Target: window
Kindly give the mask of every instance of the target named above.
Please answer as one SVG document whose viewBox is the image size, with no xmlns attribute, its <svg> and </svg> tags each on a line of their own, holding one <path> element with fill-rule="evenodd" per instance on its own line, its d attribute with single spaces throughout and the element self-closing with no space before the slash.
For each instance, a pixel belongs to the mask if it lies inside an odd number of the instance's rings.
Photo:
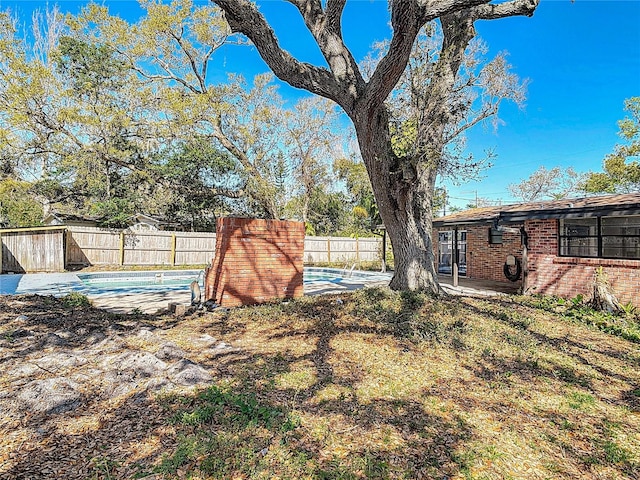
<svg viewBox="0 0 640 480">
<path fill-rule="evenodd" d="M 627 217 L 603 217 L 601 220 L 602 242 L 602 256 L 609 258 L 640 258 L 640 216 L 631 216 Z"/>
<path fill-rule="evenodd" d="M 489 231 L 489 244 L 501 244 L 503 243 L 503 239 L 502 237 L 503 233 L 502 231 L 497 229 L 498 228 L 490 228 Z"/>
<path fill-rule="evenodd" d="M 560 256 L 598 257 L 598 218 L 580 218 L 578 219 L 560 219 Z"/>
<path fill-rule="evenodd" d="M 559 233 L 559 256 L 595 257 L 629 259 L 640 259 L 640 216 L 626 216 L 624 217 L 602 217 L 571 219 L 561 219 Z"/>
<path fill-rule="evenodd" d="M 462 276 L 466 276 L 467 262 L 466 252 L 467 252 L 467 231 L 457 231 L 457 241 L 456 245 L 457 249 L 457 255 L 458 273 Z"/>
</svg>

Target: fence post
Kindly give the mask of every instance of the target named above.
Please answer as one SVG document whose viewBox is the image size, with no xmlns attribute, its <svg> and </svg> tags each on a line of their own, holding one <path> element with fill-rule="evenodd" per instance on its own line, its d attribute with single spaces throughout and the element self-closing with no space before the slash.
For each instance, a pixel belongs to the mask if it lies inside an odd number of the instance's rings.
<svg viewBox="0 0 640 480">
<path fill-rule="evenodd" d="M 72 240 L 72 235 L 71 231 L 67 228 L 65 228 L 64 243 L 64 251 L 63 256 L 64 254 L 63 263 L 63 267 L 66 271 L 67 267 L 67 263 L 69 258 L 70 245 Z"/>
<path fill-rule="evenodd" d="M 176 262 L 176 252 L 177 240 L 176 235 L 174 232 L 171 237 L 171 257 L 170 262 L 172 266 L 175 266 Z"/>
<path fill-rule="evenodd" d="M 331 237 L 328 237 L 327 240 L 327 262 L 330 263 L 331 263 L 331 247 L 330 245 L 331 241 Z"/>
<path fill-rule="evenodd" d="M 356 235 L 356 262 L 359 266 L 360 261 L 359 250 L 359 239 Z"/>
<path fill-rule="evenodd" d="M 125 248 L 124 250 L 125 244 L 125 236 L 124 231 L 120 231 L 120 243 L 119 260 L 119 264 L 124 266 Z"/>
</svg>

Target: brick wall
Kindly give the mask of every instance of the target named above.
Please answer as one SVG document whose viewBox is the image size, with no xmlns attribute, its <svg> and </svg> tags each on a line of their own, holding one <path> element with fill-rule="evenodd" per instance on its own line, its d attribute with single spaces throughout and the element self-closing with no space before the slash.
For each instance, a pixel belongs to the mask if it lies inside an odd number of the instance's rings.
<svg viewBox="0 0 640 480">
<path fill-rule="evenodd" d="M 299 297 L 303 295 L 303 260 L 305 228 L 302 222 L 240 218 L 220 218 L 217 223 L 216 254 L 205 280 L 205 299 L 210 299 L 223 306 L 235 306 L 262 303 L 273 299 Z"/>
<path fill-rule="evenodd" d="M 514 255 L 521 263 L 522 257 L 521 234 L 517 231 L 505 231 L 502 236 L 503 244 L 489 244 L 489 225 L 459 227 L 459 230 L 467 230 L 467 278 L 510 283 L 521 286 L 522 280 L 511 282 L 504 276 L 503 267 L 508 255 Z M 437 231 L 447 231 L 453 229 L 442 227 L 434 230 L 434 248 L 437 265 L 438 239 Z M 520 225 L 516 225 L 511 227 L 519 231 Z"/>
<path fill-rule="evenodd" d="M 568 257 L 558 257 L 558 220 L 553 220 L 530 220 L 525 222 L 525 227 L 529 235 L 529 272 L 527 293 L 536 293 L 554 295 L 571 298 L 579 294 L 583 295 L 588 299 L 592 297 L 595 271 L 599 266 L 603 266 L 615 294 L 622 303 L 631 302 L 640 308 L 640 260 L 619 260 L 592 258 Z"/>
<path fill-rule="evenodd" d="M 506 262 L 507 256 L 512 255 L 522 262 L 522 254 L 521 235 L 519 232 L 520 225 L 511 226 L 515 231 L 504 231 L 502 236 L 503 244 L 489 244 L 488 236 L 489 226 L 479 226 L 467 227 L 467 278 L 483 279 L 501 282 L 509 282 L 504 274 L 504 263 Z M 522 281 L 521 279 L 515 282 L 510 282 L 515 285 L 521 285 Z"/>
<path fill-rule="evenodd" d="M 558 221 L 554 219 L 548 220 L 529 220 L 524 223 L 529 238 L 528 259 L 528 273 L 526 293 L 556 295 L 570 299 L 581 293 L 587 300 L 592 297 L 595 271 L 599 266 L 603 266 L 615 294 L 622 303 L 631 302 L 640 308 L 640 260 L 623 260 L 558 256 Z M 458 227 L 467 231 L 467 278 L 506 282 L 503 271 L 503 266 L 507 255 L 515 255 L 522 263 L 522 247 L 519 233 L 504 231 L 502 245 L 491 245 L 488 241 L 488 225 Z M 434 229 L 434 248 L 437 262 L 437 229 Z M 509 227 L 519 229 L 521 225 L 510 225 Z M 440 227 L 441 232 L 452 229 Z M 522 286 L 522 279 L 515 283 Z"/>
</svg>

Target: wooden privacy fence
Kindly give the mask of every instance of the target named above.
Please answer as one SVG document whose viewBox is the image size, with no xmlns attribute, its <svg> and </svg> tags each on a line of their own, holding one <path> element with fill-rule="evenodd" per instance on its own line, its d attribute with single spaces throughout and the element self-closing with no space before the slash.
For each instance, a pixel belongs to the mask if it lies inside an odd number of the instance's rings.
<svg viewBox="0 0 640 480">
<path fill-rule="evenodd" d="M 66 268 L 88 265 L 134 265 L 163 266 L 209 264 L 215 256 L 216 234 L 211 232 L 187 232 L 112 230 L 95 227 L 59 226 L 21 229 L 0 230 L 2 253 L 0 268 L 1 273 L 12 272 L 62 271 Z M 304 264 L 381 261 L 381 238 L 305 237 Z"/>
<path fill-rule="evenodd" d="M 54 272 L 64 270 L 65 265 L 64 258 L 64 245 L 65 227 L 42 227 L 41 228 L 19 229 L 10 229 L 0 230 L 0 273 L 10 272 L 21 273 L 32 271 Z"/>
<path fill-rule="evenodd" d="M 94 227 L 68 227 L 67 231 L 66 254 L 67 265 L 190 265 L 205 264 L 210 263 L 215 255 L 215 233 L 207 232 L 132 231 L 127 230 L 121 231 L 106 230 Z"/>
<path fill-rule="evenodd" d="M 379 261 L 381 258 L 382 244 L 382 238 L 376 238 L 322 237 L 305 237 L 304 263 L 327 263 L 344 262 Z"/>
</svg>

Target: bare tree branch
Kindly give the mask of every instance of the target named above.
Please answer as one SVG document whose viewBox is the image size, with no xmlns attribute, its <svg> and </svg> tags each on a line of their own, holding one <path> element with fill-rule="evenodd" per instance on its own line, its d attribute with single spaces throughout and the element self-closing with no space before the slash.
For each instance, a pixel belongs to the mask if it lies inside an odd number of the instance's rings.
<svg viewBox="0 0 640 480">
<path fill-rule="evenodd" d="M 184 30 L 184 26 L 182 29 L 181 35 L 176 35 L 173 31 L 169 31 L 169 35 L 176 41 L 182 51 L 183 51 L 189 62 L 190 67 L 197 79 L 200 87 L 200 91 L 204 93 L 207 89 L 205 78 L 201 75 L 197 65 L 196 60 L 183 42 L 183 38 L 182 34 Z"/>
<path fill-rule="evenodd" d="M 387 53 L 378 64 L 368 84 L 368 103 L 374 107 L 384 101 L 397 83 L 405 69 L 416 37 L 422 25 L 419 20 L 420 12 L 417 2 L 411 1 L 407 2 L 394 2 L 392 8 L 392 16 L 393 36 Z"/>
<path fill-rule="evenodd" d="M 398 82 L 408 61 L 415 40 L 421 28 L 428 22 L 436 18 L 480 4 L 487 3 L 491 0 L 448 0 L 444 1 L 424 0 L 390 0 L 391 10 L 391 23 L 393 30 L 393 36 L 389 46 L 388 53 L 382 58 L 371 77 L 367 91 L 367 103 L 374 106 L 384 101 Z"/>
<path fill-rule="evenodd" d="M 497 4 L 489 4 L 479 5 L 471 9 L 472 16 L 476 19 L 489 20 L 522 15 L 531 17 L 539 3 L 539 0 L 513 0 L 508 2 Z"/>
<path fill-rule="evenodd" d="M 239 32 L 245 35 L 253 42 L 261 56 L 273 71 L 277 77 L 295 87 L 309 90 L 311 92 L 335 100 L 341 97 L 341 92 L 333 76 L 328 70 L 298 61 L 287 52 L 281 48 L 275 34 L 255 5 L 247 0 L 213 0 L 224 10 L 226 19 L 234 33 Z"/>
<path fill-rule="evenodd" d="M 221 118 L 218 116 L 211 122 L 213 130 L 213 137 L 217 139 L 223 147 L 233 155 L 251 175 L 259 175 L 259 174 L 244 151 L 237 147 L 225 134 L 223 130 Z"/>
<path fill-rule="evenodd" d="M 346 2 L 345 0 L 333 1 L 327 6 L 327 13 L 325 13 L 319 0 L 290 0 L 298 9 L 307 27 L 314 38 L 330 68 L 337 83 L 341 86 L 342 96 L 335 100 L 346 108 L 351 109 L 359 94 L 364 90 L 365 84 L 356 62 L 351 53 L 344 43 L 340 27 L 340 19 Z"/>
<path fill-rule="evenodd" d="M 465 131 L 480 123 L 490 117 L 497 114 L 499 105 L 500 104 L 496 103 L 484 109 L 480 112 L 474 117 L 459 125 L 450 132 L 445 136 L 445 142 L 448 143 L 455 138 L 459 136 Z"/>
<path fill-rule="evenodd" d="M 419 20 L 422 25 L 441 16 L 457 11 L 476 6 L 490 3 L 491 0 L 414 0 L 421 10 L 421 15 Z M 393 0 L 393 4 L 404 3 L 403 0 Z"/>
<path fill-rule="evenodd" d="M 215 195 L 224 196 L 224 197 L 236 199 L 244 197 L 246 194 L 244 188 L 235 190 L 236 189 L 232 189 L 217 187 L 213 187 L 209 190 Z"/>
<path fill-rule="evenodd" d="M 326 9 L 327 25 L 330 30 L 334 32 L 342 38 L 341 20 L 342 14 L 346 4 L 346 0 L 328 0 Z"/>
</svg>

